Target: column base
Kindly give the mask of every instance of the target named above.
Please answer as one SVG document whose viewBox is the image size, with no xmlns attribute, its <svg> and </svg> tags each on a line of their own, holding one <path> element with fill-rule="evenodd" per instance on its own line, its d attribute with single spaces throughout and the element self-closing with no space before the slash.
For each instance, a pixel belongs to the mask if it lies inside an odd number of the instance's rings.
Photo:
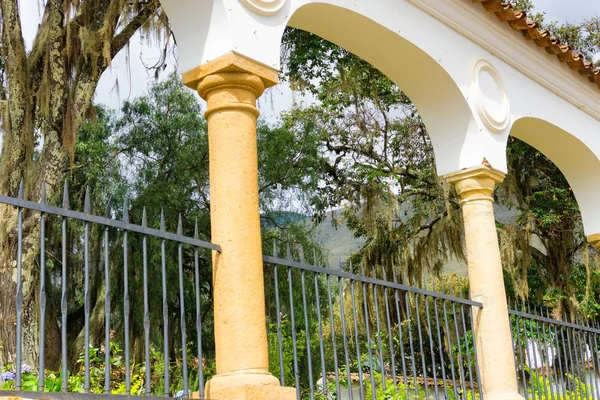
<svg viewBox="0 0 600 400">
<path fill-rule="evenodd" d="M 486 400 L 524 400 L 524 397 L 519 393 L 515 391 L 510 391 L 512 392 L 508 392 L 486 393 L 484 397 L 485 399 Z"/>
<path fill-rule="evenodd" d="M 223 374 L 217 375 L 208 381 L 206 385 L 205 396 L 206 400 L 296 400 L 296 392 L 295 388 L 287 387 L 282 387 L 277 379 L 273 375 L 259 371 L 245 371 L 240 373 Z"/>
</svg>

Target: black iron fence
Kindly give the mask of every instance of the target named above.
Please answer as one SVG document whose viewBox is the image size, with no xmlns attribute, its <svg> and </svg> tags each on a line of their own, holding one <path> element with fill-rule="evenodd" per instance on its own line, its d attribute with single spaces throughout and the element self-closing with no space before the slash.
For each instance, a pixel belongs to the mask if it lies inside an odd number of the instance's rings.
<svg viewBox="0 0 600 400">
<path fill-rule="evenodd" d="M 164 215 L 149 216 L 129 209 L 126 201 L 122 208 L 106 206 L 105 216 L 93 215 L 89 192 L 82 196 L 82 212 L 71 210 L 66 185 L 61 207 L 50 206 L 42 189 L 40 202 L 24 200 L 22 184 L 18 197 L 0 196 L 0 212 L 5 213 L 3 263 L 1 272 L 3 288 L 13 284 L 15 290 L 1 292 L 0 327 L 3 337 L 14 337 L 0 344 L 0 396 L 27 392 L 28 397 L 37 398 L 50 391 L 64 397 L 78 391 L 82 396 L 119 394 L 187 397 L 194 390 L 204 399 L 205 374 L 215 374 L 212 333 L 212 288 L 211 251 L 220 251 L 220 246 L 198 239 L 198 227 L 184 226 L 181 216 L 171 233 L 166 227 Z M 300 246 L 288 246 L 282 251 L 275 245 L 272 254 L 264 256 L 268 338 L 271 370 L 284 385 L 296 387 L 297 399 L 356 399 L 367 400 L 424 398 L 447 399 L 482 399 L 473 328 L 473 311 L 483 306 L 433 282 L 417 287 L 405 277 L 386 276 L 384 271 L 365 271 L 363 265 L 341 264 L 334 268 L 324 266 L 314 257 L 308 262 Z M 510 313 L 519 390 L 527 399 L 600 399 L 598 326 L 581 321 L 551 318 L 546 310 L 529 310 L 513 308 Z"/>
<path fill-rule="evenodd" d="M 559 320 L 551 316 L 548 310 L 538 308 L 533 310 L 515 306 L 509 311 L 515 352 L 516 370 L 520 391 L 526 399 L 600 399 L 600 391 L 599 368 L 600 364 L 599 353 L 600 329 L 596 324 L 592 325 L 576 316 L 571 323 L 565 314 Z"/>
<path fill-rule="evenodd" d="M 24 200 L 22 182 L 18 198 L 0 196 L 0 202 L 8 213 L 14 212 L 15 222 L 14 232 L 16 268 L 14 308 L 4 305 L 2 317 L 6 320 L 4 329 L 13 329 L 15 343 L 3 343 L 4 365 L 0 365 L 0 397 L 24 390 L 94 393 L 136 395 L 163 395 L 167 397 L 180 390 L 180 395 L 187 396 L 192 386 L 203 396 L 204 385 L 202 335 L 203 330 L 202 303 L 211 300 L 200 291 L 211 271 L 201 276 L 200 264 L 210 271 L 210 250 L 220 250 L 219 246 L 198 239 L 196 226 L 194 237 L 184 236 L 181 216 L 175 233 L 166 231 L 164 216 L 153 216 L 151 228 L 144 208 L 138 225 L 130 221 L 127 200 L 120 210 L 107 208 L 104 216 L 92 215 L 89 191 L 85 195 L 83 212 L 70 210 L 68 189 L 65 183 L 62 207 L 48 206 L 43 188 L 40 202 Z M 57 354 L 54 360 L 61 360 L 57 370 L 49 371 L 46 365 L 49 351 Z M 49 290 L 60 300 L 55 307 L 50 307 Z M 2 274 L 12 276 L 13 265 L 5 265 Z M 123 304 L 112 304 L 111 299 L 116 291 Z M 58 334 L 51 338 L 46 335 L 55 327 Z M 37 370 L 31 364 L 25 357 L 37 360 Z M 22 339 L 34 337 L 34 341 L 24 344 Z M 136 340 L 132 343 L 131 333 L 137 331 Z M 123 215 L 121 220 L 112 219 L 117 214 Z M 190 341 L 195 349 L 186 348 Z M 29 282 L 23 281 L 24 272 Z M 32 284 L 40 282 L 34 290 Z M 34 253 L 35 257 L 23 256 Z"/>
<path fill-rule="evenodd" d="M 408 398 L 473 399 L 481 397 L 478 365 L 472 331 L 473 321 L 472 308 L 481 307 L 480 303 L 447 294 L 440 288 L 418 288 L 399 283 L 395 275 L 391 280 L 379 274 L 366 275 L 363 267 L 340 265 L 338 269 L 324 268 L 315 259 L 310 263 L 306 262 L 301 248 L 292 249 L 288 247 L 283 258 L 279 257 L 276 247 L 273 255 L 264 257 L 269 318 L 270 361 L 282 385 L 295 386 L 298 399 L 404 399 Z"/>
</svg>

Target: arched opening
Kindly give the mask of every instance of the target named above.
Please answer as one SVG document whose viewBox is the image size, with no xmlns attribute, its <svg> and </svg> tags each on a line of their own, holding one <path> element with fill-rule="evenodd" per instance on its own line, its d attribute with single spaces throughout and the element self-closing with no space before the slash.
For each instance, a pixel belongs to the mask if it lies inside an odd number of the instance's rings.
<svg viewBox="0 0 600 400">
<path fill-rule="evenodd" d="M 517 120 L 513 125 L 510 132 L 511 136 L 517 138 L 539 150 L 557 166 L 566 178 L 573 191 L 580 209 L 586 236 L 600 232 L 600 208 L 597 201 L 600 197 L 600 174 L 595 171 L 600 171 L 600 161 L 591 149 L 573 135 L 559 127 L 544 120 L 531 117 L 525 117 Z"/>
<path fill-rule="evenodd" d="M 454 80 L 440 64 L 422 49 L 400 35 L 366 16 L 344 8 L 324 3 L 311 3 L 299 8 L 290 19 L 289 25 L 315 34 L 355 54 L 375 67 L 397 84 L 410 98 L 418 109 L 425 123 L 435 151 L 437 172 L 441 175 L 455 171 L 463 167 L 481 164 L 481 157 L 465 150 L 464 142 L 469 131 L 477 130 L 468 103 Z M 389 13 L 400 13 L 401 9 L 391 8 Z"/>
</svg>

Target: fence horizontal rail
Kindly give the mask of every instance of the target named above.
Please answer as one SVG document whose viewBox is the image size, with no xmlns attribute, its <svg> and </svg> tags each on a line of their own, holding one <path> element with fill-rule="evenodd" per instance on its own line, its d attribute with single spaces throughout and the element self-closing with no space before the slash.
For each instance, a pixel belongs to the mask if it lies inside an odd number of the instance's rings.
<svg viewBox="0 0 600 400">
<path fill-rule="evenodd" d="M 215 250 L 220 252 L 221 248 L 218 244 L 214 244 L 209 242 L 151 228 L 146 227 L 109 218 L 48 205 L 41 203 L 0 195 L 0 204 L 5 204 L 55 215 L 101 225 L 156 237 L 204 248 Z"/>
<path fill-rule="evenodd" d="M 600 334 L 600 329 L 595 328 L 577 324 L 558 320 L 529 313 L 521 311 L 509 309 L 509 315 L 513 315 L 518 316 L 536 321 L 553 324 L 559 326 L 567 327 L 596 334 Z"/>
<path fill-rule="evenodd" d="M 299 269 L 342 278 L 355 280 L 361 282 L 378 285 L 383 287 L 419 294 L 475 307 L 483 308 L 483 303 L 446 294 L 427 290 L 402 284 L 365 276 L 353 274 L 342 271 L 303 263 L 276 257 L 264 255 L 262 260 L 267 263 L 282 265 Z"/>
</svg>

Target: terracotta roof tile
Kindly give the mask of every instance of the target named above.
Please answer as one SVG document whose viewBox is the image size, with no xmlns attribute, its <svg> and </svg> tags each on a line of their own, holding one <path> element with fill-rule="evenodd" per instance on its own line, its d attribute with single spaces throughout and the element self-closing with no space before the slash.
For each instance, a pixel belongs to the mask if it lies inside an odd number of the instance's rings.
<svg viewBox="0 0 600 400">
<path fill-rule="evenodd" d="M 505 22 L 510 25 L 512 29 L 520 31 L 527 40 L 533 40 L 536 45 L 544 48 L 546 52 L 557 57 L 559 61 L 567 64 L 570 69 L 577 71 L 600 89 L 600 69 L 594 68 L 592 63 L 586 60 L 582 54 L 574 52 L 570 45 L 562 45 L 557 37 L 553 37 L 549 31 L 540 28 L 535 21 L 527 19 L 527 14 L 522 11 L 516 10 L 512 5 L 501 0 L 471 0 L 475 3 L 480 3 L 489 13 L 494 13 L 501 22 Z"/>
</svg>

